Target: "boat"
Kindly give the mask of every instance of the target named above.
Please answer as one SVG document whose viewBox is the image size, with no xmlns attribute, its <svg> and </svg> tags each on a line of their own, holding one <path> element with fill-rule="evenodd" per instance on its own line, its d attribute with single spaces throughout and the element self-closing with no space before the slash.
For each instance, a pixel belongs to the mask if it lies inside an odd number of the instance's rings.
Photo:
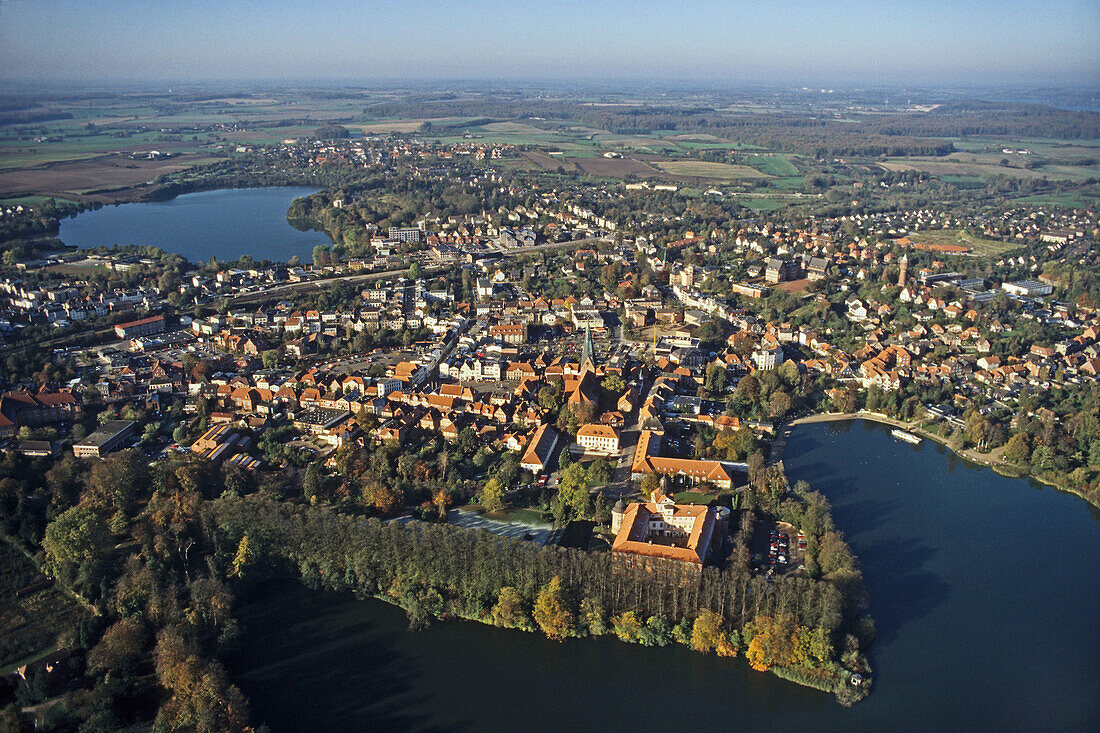
<svg viewBox="0 0 1100 733">
<path fill-rule="evenodd" d="M 896 428 L 891 431 L 891 435 L 896 438 L 913 444 L 918 444 L 922 442 L 921 438 L 899 428 Z"/>
</svg>

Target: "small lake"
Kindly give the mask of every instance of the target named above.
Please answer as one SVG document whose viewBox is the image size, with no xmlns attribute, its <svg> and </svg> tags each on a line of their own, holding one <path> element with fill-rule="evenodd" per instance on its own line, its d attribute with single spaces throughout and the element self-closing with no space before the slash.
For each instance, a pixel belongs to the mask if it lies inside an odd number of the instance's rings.
<svg viewBox="0 0 1100 733">
<path fill-rule="evenodd" d="M 880 637 L 871 651 L 877 685 L 870 698 L 847 710 L 830 696 L 749 669 L 745 662 L 695 654 L 682 647 L 645 648 L 605 638 L 554 643 L 540 636 L 467 622 L 446 622 L 417 633 L 407 633 L 403 611 L 376 600 L 357 601 L 345 595 L 312 592 L 291 581 L 262 585 L 242 606 L 243 648 L 231 665 L 233 676 L 251 701 L 254 717 L 275 731 L 383 730 L 388 731 L 835 731 L 1020 730 L 1094 731 L 1100 716 L 1100 628 L 1095 614 L 1100 605 L 1100 516 L 1082 500 L 1024 480 L 1010 479 L 965 462 L 928 440 L 916 447 L 891 438 L 888 428 L 864 421 L 799 426 L 792 435 L 784 459 L 792 480 L 805 479 L 832 500 L 835 518 L 861 559 Z"/>
<path fill-rule="evenodd" d="M 252 189 L 227 189 L 185 194 L 167 201 L 146 202 L 104 206 L 60 221 L 59 239 L 66 244 L 85 249 L 101 246 L 126 245 L 156 246 L 170 253 L 178 253 L 194 263 L 203 262 L 212 257 L 222 260 L 235 260 L 246 254 L 258 261 L 265 259 L 284 262 L 297 255 L 302 262 L 310 262 L 315 245 L 331 245 L 331 239 L 322 231 L 296 229 L 285 217 L 293 199 L 314 193 L 316 189 L 305 187 L 272 187 Z"/>
</svg>

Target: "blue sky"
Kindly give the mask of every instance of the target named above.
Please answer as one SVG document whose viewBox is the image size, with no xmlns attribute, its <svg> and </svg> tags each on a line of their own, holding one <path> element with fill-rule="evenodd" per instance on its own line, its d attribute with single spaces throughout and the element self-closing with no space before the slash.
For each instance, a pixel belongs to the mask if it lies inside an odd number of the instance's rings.
<svg viewBox="0 0 1100 733">
<path fill-rule="evenodd" d="M 735 83 L 801 82 L 813 84 L 908 83 L 1015 83 L 1096 86 L 1100 79 L 1100 1 L 904 2 L 856 0 L 756 0 L 752 2 L 667 2 L 586 0 L 397 2 L 210 0 L 0 0 L 0 78 L 27 80 L 297 80 L 482 79 L 696 80 Z"/>
</svg>

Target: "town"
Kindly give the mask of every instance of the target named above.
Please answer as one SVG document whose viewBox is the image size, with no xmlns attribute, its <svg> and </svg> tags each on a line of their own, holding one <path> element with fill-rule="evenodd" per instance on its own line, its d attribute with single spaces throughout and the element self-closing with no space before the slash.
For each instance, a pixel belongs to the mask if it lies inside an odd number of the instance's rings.
<svg viewBox="0 0 1100 733">
<path fill-rule="evenodd" d="M 983 187 L 840 152 L 783 157 L 693 140 L 663 161 L 616 142 L 579 156 L 575 147 L 509 137 L 512 123 L 477 119 L 468 126 L 427 118 L 355 134 L 334 121 L 285 137 L 234 123 L 164 123 L 157 142 L 199 141 L 212 158 L 139 184 L 66 197 L 38 195 L 0 206 L 0 360 L 3 537 L 26 570 L 28 592 L 58 592 L 55 610 L 82 634 L 18 667 L 24 704 L 90 706 L 75 690 L 89 685 L 124 709 L 162 698 L 199 705 L 162 659 L 206 668 L 223 728 L 243 729 L 219 656 L 237 653 L 232 597 L 292 577 L 309 588 L 383 600 L 404 609 L 411 629 L 454 618 L 544 634 L 550 640 L 606 635 L 645 646 L 687 645 L 834 695 L 848 706 L 872 693 L 871 646 L 876 637 L 859 560 L 832 515 L 831 499 L 789 468 L 791 435 L 800 424 L 857 419 L 886 424 L 906 446 L 929 441 L 1006 476 L 1029 477 L 1100 507 L 1100 293 L 1097 209 L 1006 198 L 1001 178 Z M 104 240 L 78 248 L 63 241 L 66 223 L 108 209 L 98 197 L 132 198 L 136 207 L 230 190 L 279 190 L 299 185 L 281 223 L 325 241 L 288 258 L 217 250 L 201 257 L 164 247 Z M 114 635 L 138 638 L 127 674 L 157 669 L 131 691 L 108 688 Z M 125 166 L 197 155 L 162 146 L 128 152 Z M 1032 157 L 1031 148 L 996 144 L 995 154 Z M 33 656 L 43 645 L 5 651 L 4 662 Z M 129 712 L 113 719 L 121 727 L 143 717 Z M 184 714 L 167 701 L 160 714 Z"/>
</svg>

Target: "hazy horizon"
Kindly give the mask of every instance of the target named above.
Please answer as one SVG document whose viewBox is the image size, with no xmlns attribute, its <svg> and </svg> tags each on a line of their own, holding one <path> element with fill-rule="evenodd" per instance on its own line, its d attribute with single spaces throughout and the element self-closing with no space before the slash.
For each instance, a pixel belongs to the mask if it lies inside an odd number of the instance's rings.
<svg viewBox="0 0 1100 733">
<path fill-rule="evenodd" d="M 156 6 L 132 0 L 76 2 L 69 0 L 6 0 L 0 4 L 0 78 L 27 83 L 130 83 L 331 84 L 474 81 L 505 83 L 652 83 L 751 86 L 875 87 L 879 85 L 1096 87 L 1100 72 L 1100 4 L 1086 0 L 1039 7 L 1016 0 L 959 4 L 942 1 L 912 3 L 900 8 L 864 0 L 797 3 L 780 0 L 763 7 L 756 3 L 560 2 L 552 5 L 517 2 L 361 3 L 336 0 L 318 8 L 302 2 L 238 2 L 224 5 L 207 0 Z"/>
</svg>

